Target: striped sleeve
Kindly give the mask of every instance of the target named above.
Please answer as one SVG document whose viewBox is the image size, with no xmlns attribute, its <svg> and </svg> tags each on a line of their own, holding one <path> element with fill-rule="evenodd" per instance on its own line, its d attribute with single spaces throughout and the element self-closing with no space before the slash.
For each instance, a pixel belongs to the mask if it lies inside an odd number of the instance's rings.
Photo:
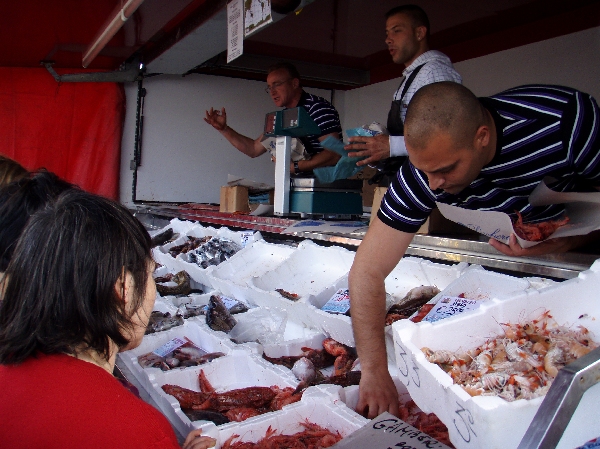
<svg viewBox="0 0 600 449">
<path fill-rule="evenodd" d="M 565 112 L 561 121 L 561 129 L 565 130 L 563 140 L 565 147 L 569 149 L 575 172 L 580 176 L 591 181 L 596 186 L 600 186 L 600 113 L 597 103 L 594 98 L 585 93 L 576 91 Z"/>
<path fill-rule="evenodd" d="M 417 169 L 407 160 L 398 172 L 383 198 L 377 215 L 381 221 L 392 228 L 409 233 L 417 232 L 422 225 L 427 219 L 435 205 L 435 198 L 428 185 L 425 175 Z"/>
<path fill-rule="evenodd" d="M 337 132 L 338 134 L 342 131 L 338 113 L 334 107 L 328 103 L 324 102 L 315 102 L 310 107 L 308 111 L 310 116 L 321 130 L 321 135 L 324 135 Z"/>
</svg>

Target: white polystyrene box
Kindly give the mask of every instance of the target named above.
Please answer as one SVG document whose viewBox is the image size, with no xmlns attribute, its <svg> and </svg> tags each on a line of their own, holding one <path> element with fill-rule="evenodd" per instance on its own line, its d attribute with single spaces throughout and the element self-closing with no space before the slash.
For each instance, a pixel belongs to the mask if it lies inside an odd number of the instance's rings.
<svg viewBox="0 0 600 449">
<path fill-rule="evenodd" d="M 294 252 L 296 248 L 286 245 L 274 244 L 265 242 L 264 240 L 257 240 L 248 245 L 233 256 L 227 261 L 217 266 L 208 276 L 213 286 L 227 295 L 231 295 L 237 298 L 245 298 L 248 294 L 249 287 L 247 282 L 254 277 L 258 277 L 276 268 Z"/>
<path fill-rule="evenodd" d="M 466 263 L 450 265 L 435 263 L 423 259 L 412 257 L 404 257 L 385 279 L 385 291 L 400 301 L 412 288 L 424 285 L 434 285 L 441 289 L 446 287 L 458 278 L 467 267 Z M 309 296 L 307 303 L 314 306 L 308 320 L 312 326 L 323 331 L 338 341 L 351 346 L 355 346 L 351 322 L 351 318 L 345 315 L 333 314 L 320 310 L 332 296 L 329 292 Z M 344 275 L 338 283 L 339 288 L 348 288 L 348 276 Z M 390 344 L 390 352 L 393 356 L 393 348 Z"/>
<path fill-rule="evenodd" d="M 167 384 L 176 385 L 199 392 L 199 384 L 198 377 L 201 369 L 216 391 L 221 392 L 242 388 L 257 386 L 269 387 L 274 386 L 295 388 L 298 382 L 290 372 L 267 362 L 258 356 L 244 351 L 233 351 L 228 356 L 217 359 L 208 364 L 183 370 L 163 372 L 156 369 L 150 376 L 152 387 L 147 391 L 163 413 L 171 423 L 182 435 L 186 435 L 195 428 L 202 428 L 204 434 L 219 439 L 220 427 L 237 427 L 238 423 L 233 422 L 217 426 L 213 422 L 203 421 L 190 421 L 181 408 L 176 398 L 163 392 L 161 386 Z M 251 418 L 255 420 L 261 417 Z"/>
<path fill-rule="evenodd" d="M 600 262 L 597 261 L 589 270 L 582 273 L 576 278 L 558 283 L 539 290 L 532 289 L 504 300 L 493 299 L 483 304 L 477 310 L 433 323 L 423 322 L 416 324 L 405 319 L 393 324 L 395 352 L 400 378 L 417 404 L 423 411 L 435 413 L 448 427 L 451 440 L 458 449 L 484 448 L 489 449 L 512 449 L 517 447 L 544 398 L 508 402 L 496 397 L 471 397 L 438 366 L 427 361 L 420 348 L 427 347 L 433 350 L 467 350 L 483 344 L 487 339 L 503 333 L 499 323 L 519 323 L 538 318 L 547 309 L 559 325 L 573 326 L 582 325 L 593 332 L 595 342 L 600 342 L 600 303 L 596 300 L 600 286 Z M 586 392 L 557 448 L 564 449 L 576 447 L 597 436 L 598 432 L 597 404 L 600 399 L 600 383 Z"/>
<path fill-rule="evenodd" d="M 263 438 L 269 427 L 277 432 L 275 434 L 286 434 L 290 435 L 304 430 L 300 423 L 307 420 L 333 432 L 339 432 L 341 436 L 345 437 L 362 427 L 366 420 L 358 415 L 343 404 L 334 404 L 327 395 L 319 394 L 318 389 L 314 395 L 309 393 L 310 387 L 305 393 L 301 401 L 286 406 L 280 411 L 258 416 L 237 424 L 221 426 L 217 448 L 219 449 L 224 442 L 233 435 L 240 436 L 233 441 L 256 442 Z"/>
<path fill-rule="evenodd" d="M 136 379 L 145 390 L 149 390 L 152 386 L 148 376 L 155 371 L 160 371 L 160 368 L 142 368 L 138 362 L 138 357 L 153 351 L 160 347 L 172 339 L 177 337 L 182 338 L 186 337 L 199 347 L 208 353 L 213 352 L 221 352 L 229 355 L 237 346 L 221 333 L 214 332 L 205 324 L 197 320 L 187 319 L 184 324 L 162 332 L 145 335 L 141 343 L 137 348 L 117 354 L 118 356 L 135 377 Z M 176 368 L 176 370 L 189 369 L 191 368 Z"/>
<path fill-rule="evenodd" d="M 299 301 L 305 300 L 308 295 L 320 294 L 326 290 L 332 290 L 337 281 L 349 272 L 355 253 L 344 248 L 336 246 L 324 247 L 307 240 L 299 244 L 297 249 L 282 263 L 274 269 L 258 277 L 253 277 L 249 282 L 257 291 L 280 296 L 275 290 L 280 289 L 299 295 Z"/>
<path fill-rule="evenodd" d="M 277 340 L 271 333 L 270 340 L 259 340 L 262 351 L 266 355 L 270 357 L 276 358 L 284 356 L 301 355 L 303 346 L 318 349 L 322 348 L 322 343 L 326 336 L 319 330 L 307 327 L 302 323 L 295 321 L 294 317 L 290 317 L 286 311 L 282 309 L 260 307 L 256 307 L 243 314 L 237 314 L 233 316 L 241 325 L 250 326 L 254 325 L 254 321 L 259 319 L 255 316 L 259 313 L 263 320 L 265 312 L 272 311 L 274 316 L 284 317 L 285 321 L 283 331 L 279 335 Z"/>
<path fill-rule="evenodd" d="M 175 234 L 179 234 L 180 237 L 187 234 L 191 228 L 197 225 L 197 223 L 190 221 L 183 221 L 177 218 L 173 218 L 168 225 L 164 226 L 162 229 L 151 231 L 149 233 L 151 237 L 155 236 L 166 231 L 167 229 L 171 228 Z"/>
<path fill-rule="evenodd" d="M 433 301 L 442 296 L 458 296 L 462 294 L 466 298 L 476 300 L 487 300 L 492 298 L 503 299 L 513 297 L 525 291 L 530 288 L 529 282 L 525 279 L 486 270 L 482 267 L 477 265 L 472 265 L 461 272 L 460 277 L 446 285 L 445 287 L 440 287 L 441 291 Z"/>
</svg>

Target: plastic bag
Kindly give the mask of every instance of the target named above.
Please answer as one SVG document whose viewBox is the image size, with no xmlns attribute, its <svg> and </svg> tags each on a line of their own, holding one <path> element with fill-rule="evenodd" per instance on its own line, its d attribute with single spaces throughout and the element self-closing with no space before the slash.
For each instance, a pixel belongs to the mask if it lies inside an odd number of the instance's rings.
<svg viewBox="0 0 600 449">
<path fill-rule="evenodd" d="M 266 308 L 260 308 L 252 309 L 243 314 L 236 315 L 237 324 L 233 327 L 229 333 L 229 337 L 237 343 L 253 342 L 257 341 L 262 344 L 275 344 L 284 341 L 284 334 L 287 322 L 287 313 L 282 310 Z"/>
</svg>

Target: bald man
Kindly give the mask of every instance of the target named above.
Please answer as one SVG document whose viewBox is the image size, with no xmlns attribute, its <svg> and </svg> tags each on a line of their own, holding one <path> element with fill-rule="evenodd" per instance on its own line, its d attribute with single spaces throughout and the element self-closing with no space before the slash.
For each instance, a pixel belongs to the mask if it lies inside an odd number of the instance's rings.
<svg viewBox="0 0 600 449">
<path fill-rule="evenodd" d="M 372 419 L 385 411 L 398 415 L 398 394 L 388 371 L 384 336 L 385 302 L 384 280 L 404 255 L 415 233 L 425 221 L 437 202 L 474 210 L 498 211 L 512 214 L 518 210 L 526 222 L 545 221 L 561 217 L 565 211 L 562 205 L 535 207 L 528 202 L 529 193 L 547 176 L 557 180 L 549 186 L 556 191 L 589 191 L 600 186 L 600 113 L 596 101 L 589 95 L 567 87 L 543 85 L 520 86 L 486 98 L 478 98 L 464 86 L 451 82 L 441 82 L 422 87 L 414 96 L 408 108 L 405 123 L 405 139 L 409 157 L 399 171 L 383 199 L 379 210 L 357 252 L 350 274 L 350 291 L 353 329 L 362 372 L 357 410 Z M 599 238 L 598 231 L 587 235 L 552 239 L 527 249 L 521 248 L 512 234 L 508 246 L 490 238 L 490 245 L 509 256 L 524 256 L 567 251 Z"/>
</svg>

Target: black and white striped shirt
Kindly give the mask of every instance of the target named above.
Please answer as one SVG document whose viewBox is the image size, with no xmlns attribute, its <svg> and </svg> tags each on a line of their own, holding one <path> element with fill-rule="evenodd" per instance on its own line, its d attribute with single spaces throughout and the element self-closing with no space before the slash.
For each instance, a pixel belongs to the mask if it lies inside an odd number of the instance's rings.
<svg viewBox="0 0 600 449">
<path fill-rule="evenodd" d="M 303 106 L 314 121 L 321 130 L 321 134 L 317 135 L 312 135 L 300 138 L 307 152 L 312 155 L 320 152 L 324 149 L 320 144 L 318 138 L 324 135 L 335 133 L 341 134 L 342 130 L 338 113 L 332 104 L 323 98 L 303 91 L 301 98 L 297 106 Z"/>
<path fill-rule="evenodd" d="M 488 109 L 494 118 L 498 135 L 496 154 L 491 162 L 482 169 L 479 175 L 470 185 L 457 195 L 452 195 L 441 190 L 431 191 L 425 174 L 416 168 L 408 161 L 402 166 L 383 199 L 377 216 L 390 227 L 409 233 L 416 232 L 425 221 L 434 207 L 435 201 L 473 210 L 499 211 L 511 214 L 518 210 L 522 213 L 525 222 L 538 222 L 557 218 L 564 213 L 564 206 L 558 205 L 533 207 L 528 201 L 528 196 L 543 178 L 550 177 L 556 180 L 548 186 L 557 191 L 590 191 L 593 186 L 600 186 L 600 111 L 594 98 L 587 94 L 567 87 L 547 85 L 527 85 L 510 89 L 493 96 L 480 98 L 481 103 Z"/>
</svg>

